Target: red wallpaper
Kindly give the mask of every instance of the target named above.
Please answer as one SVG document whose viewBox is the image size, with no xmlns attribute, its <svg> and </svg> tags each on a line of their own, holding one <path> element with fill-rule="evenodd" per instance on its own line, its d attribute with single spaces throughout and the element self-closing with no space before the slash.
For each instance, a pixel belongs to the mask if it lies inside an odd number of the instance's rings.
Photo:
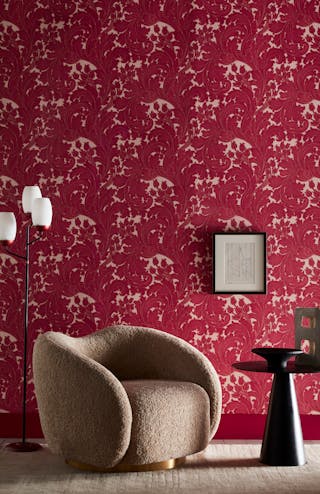
<svg viewBox="0 0 320 494">
<path fill-rule="evenodd" d="M 1 3 L 1 131 L 0 208 L 15 211 L 20 229 L 14 248 L 23 250 L 25 218 L 20 210 L 23 185 L 39 184 L 44 194 L 51 198 L 54 210 L 53 225 L 45 240 L 32 245 L 30 309 L 30 341 L 41 331 L 56 330 L 79 336 L 116 322 L 149 326 L 175 334 L 194 344 L 210 358 L 222 378 L 225 413 L 265 413 L 266 397 L 270 389 L 270 377 L 232 371 L 233 360 L 251 358 L 251 347 L 266 345 L 291 346 L 294 342 L 293 311 L 296 306 L 319 306 L 320 284 L 319 186 L 320 182 L 320 17 L 318 1 L 212 0 L 50 1 L 5 1 Z M 211 235 L 213 231 L 266 231 L 268 236 L 268 295 L 221 296 L 211 295 Z M 20 411 L 23 303 L 23 263 L 2 252 L 0 258 L 1 315 L 0 320 L 0 410 L 10 413 Z M 319 375 L 296 376 L 301 413 L 320 413 Z M 31 371 L 29 375 L 28 410 L 36 409 Z"/>
</svg>

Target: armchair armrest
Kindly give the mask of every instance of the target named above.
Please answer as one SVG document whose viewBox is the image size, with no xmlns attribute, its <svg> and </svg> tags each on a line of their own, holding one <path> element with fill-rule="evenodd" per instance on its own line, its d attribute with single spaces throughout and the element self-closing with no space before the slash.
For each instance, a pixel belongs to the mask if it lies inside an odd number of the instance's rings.
<svg viewBox="0 0 320 494">
<path fill-rule="evenodd" d="M 131 433 L 132 412 L 128 397 L 121 383 L 110 371 L 78 350 L 77 345 L 77 340 L 61 333 L 50 332 L 39 336 L 35 344 L 33 356 L 33 363 L 35 388 L 39 409 L 41 424 L 50 449 L 54 452 L 70 459 L 103 467 L 112 467 L 122 459 L 129 445 Z"/>
</svg>

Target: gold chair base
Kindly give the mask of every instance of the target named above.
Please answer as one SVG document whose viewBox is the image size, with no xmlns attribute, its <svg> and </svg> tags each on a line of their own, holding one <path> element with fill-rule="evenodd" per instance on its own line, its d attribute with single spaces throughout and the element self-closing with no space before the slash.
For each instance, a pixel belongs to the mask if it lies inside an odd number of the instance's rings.
<svg viewBox="0 0 320 494">
<path fill-rule="evenodd" d="M 110 468 L 99 467 L 92 465 L 83 463 L 69 459 L 66 459 L 65 462 L 69 465 L 75 468 L 88 471 L 100 472 L 104 473 L 127 472 L 143 472 L 150 471 L 165 470 L 172 469 L 184 463 L 187 457 L 180 457 L 182 458 L 171 459 L 159 462 L 147 464 L 133 465 L 122 463 Z"/>
</svg>

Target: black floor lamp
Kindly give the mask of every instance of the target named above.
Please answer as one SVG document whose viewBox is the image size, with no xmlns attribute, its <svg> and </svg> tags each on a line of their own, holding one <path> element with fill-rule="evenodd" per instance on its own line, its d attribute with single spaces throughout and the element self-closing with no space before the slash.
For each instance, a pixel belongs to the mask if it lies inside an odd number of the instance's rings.
<svg viewBox="0 0 320 494">
<path fill-rule="evenodd" d="M 26 402 L 27 380 L 28 333 L 28 305 L 29 283 L 29 246 L 41 238 L 41 234 L 50 227 L 52 219 L 52 206 L 49 198 L 42 197 L 39 186 L 26 186 L 23 191 L 22 199 L 23 211 L 31 215 L 31 219 L 26 228 L 25 255 L 21 255 L 11 251 L 8 247 L 14 242 L 17 228 L 14 213 L 10 212 L 0 212 L 0 243 L 10 255 L 25 261 L 25 290 L 24 321 L 24 345 L 23 368 L 23 389 L 22 430 L 22 436 L 21 441 L 8 444 L 7 447 L 15 451 L 24 452 L 30 452 L 41 448 L 40 444 L 26 441 Z M 38 231 L 40 235 L 36 237 L 30 241 L 30 230 L 33 225 Z"/>
</svg>

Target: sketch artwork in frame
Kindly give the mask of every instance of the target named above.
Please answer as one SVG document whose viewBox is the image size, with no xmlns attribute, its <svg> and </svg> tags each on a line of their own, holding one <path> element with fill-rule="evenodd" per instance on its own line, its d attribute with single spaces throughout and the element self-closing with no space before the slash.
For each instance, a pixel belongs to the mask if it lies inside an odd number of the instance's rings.
<svg viewBox="0 0 320 494">
<path fill-rule="evenodd" d="M 266 233 L 215 233 L 213 236 L 213 251 L 214 259 L 213 282 L 213 293 L 217 293 L 226 294 L 230 293 L 235 294 L 239 293 L 266 294 Z"/>
</svg>

